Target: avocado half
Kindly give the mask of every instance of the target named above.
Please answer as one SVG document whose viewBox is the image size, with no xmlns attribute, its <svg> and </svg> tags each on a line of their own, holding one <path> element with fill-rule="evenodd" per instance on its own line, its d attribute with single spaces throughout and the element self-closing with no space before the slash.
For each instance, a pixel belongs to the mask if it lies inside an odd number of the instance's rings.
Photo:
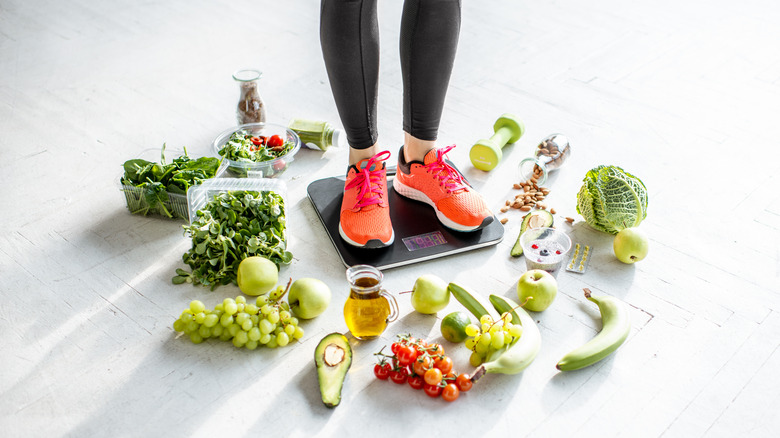
<svg viewBox="0 0 780 438">
<path fill-rule="evenodd" d="M 530 212 L 523 217 L 520 232 L 514 245 L 510 252 L 511 257 L 518 257 L 523 254 L 523 249 L 520 241 L 520 237 L 526 230 L 530 229 L 548 227 L 552 227 L 554 219 L 552 214 L 546 210 L 536 210 Z"/>
<path fill-rule="evenodd" d="M 340 403 L 343 384 L 352 362 L 352 350 L 346 337 L 340 333 L 331 333 L 326 336 L 320 341 L 315 350 L 315 363 L 317 370 L 318 379 L 322 400 L 325 405 L 329 407 L 335 407 Z"/>
</svg>

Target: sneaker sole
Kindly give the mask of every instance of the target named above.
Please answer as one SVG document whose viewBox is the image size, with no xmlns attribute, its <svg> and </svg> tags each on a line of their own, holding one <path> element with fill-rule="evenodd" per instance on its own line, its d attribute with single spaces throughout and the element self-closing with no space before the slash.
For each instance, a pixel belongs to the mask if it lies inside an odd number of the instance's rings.
<svg viewBox="0 0 780 438">
<path fill-rule="evenodd" d="M 400 182 L 398 178 L 394 178 L 392 182 L 393 188 L 398 194 L 407 198 L 422 202 L 427 204 L 433 208 L 439 221 L 446 227 L 456 231 L 467 232 L 476 231 L 485 227 L 493 222 L 493 216 L 487 216 L 478 226 L 466 226 L 455 222 L 448 218 L 438 209 L 433 201 L 429 197 L 419 190 L 409 187 Z"/>
<path fill-rule="evenodd" d="M 350 239 L 345 233 L 342 228 L 341 223 L 339 223 L 339 233 L 342 239 L 349 244 L 356 247 L 361 248 L 371 249 L 382 248 L 392 245 L 394 241 L 394 229 L 388 242 L 383 242 L 379 239 L 372 239 L 368 240 L 365 244 L 361 244 Z"/>
</svg>

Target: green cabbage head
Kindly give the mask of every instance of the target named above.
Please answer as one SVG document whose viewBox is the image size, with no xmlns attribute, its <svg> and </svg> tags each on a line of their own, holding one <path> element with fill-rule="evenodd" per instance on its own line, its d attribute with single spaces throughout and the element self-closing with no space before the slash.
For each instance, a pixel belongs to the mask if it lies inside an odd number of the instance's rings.
<svg viewBox="0 0 780 438">
<path fill-rule="evenodd" d="M 583 185 L 577 195 L 577 212 L 582 215 L 587 223 L 595 229 L 612 234 L 616 234 L 623 229 L 638 226 L 646 216 L 648 200 L 646 188 L 640 179 L 626 172 L 621 167 L 600 165 L 588 171 L 583 181 Z"/>
</svg>

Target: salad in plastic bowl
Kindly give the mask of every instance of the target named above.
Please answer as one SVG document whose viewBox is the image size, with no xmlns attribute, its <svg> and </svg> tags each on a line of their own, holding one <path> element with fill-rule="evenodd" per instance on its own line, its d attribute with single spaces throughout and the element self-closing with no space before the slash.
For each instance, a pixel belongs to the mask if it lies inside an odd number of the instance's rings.
<svg viewBox="0 0 780 438">
<path fill-rule="evenodd" d="M 236 176 L 245 177 L 260 177 L 271 178 L 277 176 L 285 171 L 293 160 L 301 145 L 300 139 L 295 132 L 281 125 L 265 123 L 251 123 L 237 126 L 219 134 L 212 144 L 216 154 L 228 162 L 228 171 Z"/>
</svg>

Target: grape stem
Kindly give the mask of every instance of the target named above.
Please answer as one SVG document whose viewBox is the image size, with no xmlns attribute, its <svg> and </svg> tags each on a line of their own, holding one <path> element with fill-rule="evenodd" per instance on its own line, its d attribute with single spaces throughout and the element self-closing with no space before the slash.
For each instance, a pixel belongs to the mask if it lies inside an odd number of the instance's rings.
<svg viewBox="0 0 780 438">
<path fill-rule="evenodd" d="M 284 296 L 289 292 L 291 286 L 292 280 L 292 278 L 290 278 L 282 295 L 278 297 L 277 302 L 281 301 Z"/>
<path fill-rule="evenodd" d="M 533 298 L 534 297 L 527 297 L 525 301 L 517 306 L 512 308 L 511 310 L 512 312 L 519 308 L 520 308 L 526 305 L 529 300 Z M 499 321 L 504 319 L 501 317 L 499 317 L 499 319 L 493 322 L 488 329 L 488 331 Z"/>
</svg>

